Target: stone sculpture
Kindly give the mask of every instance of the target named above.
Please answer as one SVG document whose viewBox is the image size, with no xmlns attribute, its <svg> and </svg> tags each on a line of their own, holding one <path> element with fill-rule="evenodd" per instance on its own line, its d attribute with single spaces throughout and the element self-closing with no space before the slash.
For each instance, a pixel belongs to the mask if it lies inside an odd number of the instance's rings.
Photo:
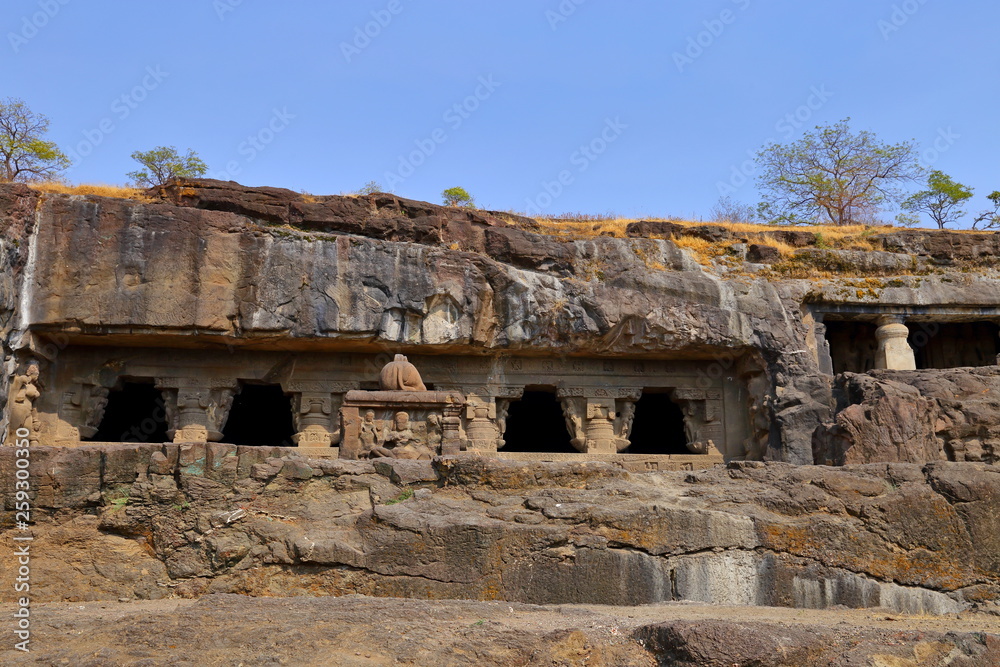
<svg viewBox="0 0 1000 667">
<path fill-rule="evenodd" d="M 380 387 L 382 391 L 427 391 L 415 366 L 407 360 L 406 355 L 396 354 L 394 360 L 385 365 L 380 374 Z"/>
<path fill-rule="evenodd" d="M 413 432 L 408 413 L 402 411 L 395 413 L 390 427 L 381 445 L 373 446 L 369 452 L 369 458 L 425 459 L 432 459 L 435 453 L 420 440 Z"/>
<path fill-rule="evenodd" d="M 34 408 L 34 401 L 40 397 L 40 392 L 37 385 L 40 374 L 38 363 L 32 362 L 28 366 L 24 374 L 15 376 L 10 388 L 7 410 L 9 417 L 9 424 L 7 438 L 5 444 L 12 446 L 17 438 L 16 434 L 18 430 L 27 429 L 29 433 L 29 441 L 31 445 L 38 445 L 38 431 L 40 426 Z"/>
<path fill-rule="evenodd" d="M 443 429 L 443 419 L 441 415 L 437 413 L 430 413 L 427 418 L 427 443 L 431 450 L 438 451 L 442 443 Z"/>
<path fill-rule="evenodd" d="M 379 431 L 374 419 L 374 412 L 371 410 L 367 410 L 364 416 L 364 420 L 361 425 L 359 431 L 359 438 L 363 452 L 371 452 L 377 444 L 379 439 Z"/>
</svg>

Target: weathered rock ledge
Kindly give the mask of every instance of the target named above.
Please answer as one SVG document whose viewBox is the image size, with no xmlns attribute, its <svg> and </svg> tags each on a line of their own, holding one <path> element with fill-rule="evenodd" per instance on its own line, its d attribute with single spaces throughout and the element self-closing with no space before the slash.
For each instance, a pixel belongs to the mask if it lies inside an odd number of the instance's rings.
<svg viewBox="0 0 1000 667">
<path fill-rule="evenodd" d="M 497 599 L 535 603 L 642 604 L 678 600 L 731 604 L 807 607 L 881 607 L 912 613 L 950 613 L 972 606 L 990 608 L 1000 595 L 1000 473 L 991 466 L 971 463 L 889 464 L 835 468 L 748 463 L 699 472 L 631 474 L 607 464 L 524 464 L 472 458 L 443 458 L 430 462 L 370 462 L 300 459 L 287 450 L 209 445 L 154 445 L 100 448 L 40 448 L 31 453 L 35 485 L 32 595 L 35 600 L 153 599 L 228 591 L 258 595 L 366 595 L 429 598 Z M 0 449 L 0 477 L 13 478 L 13 450 Z M 14 560 L 0 557 L 0 576 L 7 576 Z M 10 532 L 13 513 L 6 511 L 4 530 Z M 13 510 L 13 497 L 5 496 L 6 510 Z"/>
</svg>

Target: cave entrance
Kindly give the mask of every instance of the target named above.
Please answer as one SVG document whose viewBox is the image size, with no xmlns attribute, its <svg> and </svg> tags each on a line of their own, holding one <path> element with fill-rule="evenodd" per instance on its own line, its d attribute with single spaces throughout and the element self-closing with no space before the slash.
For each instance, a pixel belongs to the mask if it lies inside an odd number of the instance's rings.
<svg viewBox="0 0 1000 667">
<path fill-rule="evenodd" d="M 826 339 L 830 347 L 830 353 L 834 375 L 846 372 L 865 373 L 875 368 L 876 357 L 878 346 L 876 335 L 877 326 L 873 323 L 857 321 L 825 321 Z"/>
<path fill-rule="evenodd" d="M 161 443 L 168 442 L 167 431 L 167 417 L 162 392 L 155 387 L 152 379 L 147 380 L 138 379 L 122 381 L 120 387 L 110 391 L 103 418 L 94 436 L 83 440 L 97 442 L 122 442 Z"/>
<path fill-rule="evenodd" d="M 512 401 L 507 416 L 503 451 L 512 452 L 553 453 L 579 453 L 572 445 L 561 404 L 556 396 L 554 388 L 532 388 L 526 388 L 520 399 Z"/>
<path fill-rule="evenodd" d="M 286 396 L 279 385 L 241 383 L 239 392 L 234 398 L 229 415 L 222 433 L 224 442 L 242 446 L 293 446 L 292 437 L 295 433 L 293 424 L 290 398 Z"/>
<path fill-rule="evenodd" d="M 908 342 L 914 352 L 917 369 L 942 369 L 964 367 L 992 366 L 996 364 L 1000 345 L 1000 324 L 986 321 L 949 323 L 911 321 L 906 324 L 910 330 Z"/>
<path fill-rule="evenodd" d="M 629 437 L 631 444 L 623 453 L 636 454 L 645 454 L 688 455 L 692 453 L 687 449 L 687 439 L 684 416 L 680 407 L 670 398 L 669 389 L 644 389 L 635 406 L 635 413 L 631 433 Z"/>
</svg>

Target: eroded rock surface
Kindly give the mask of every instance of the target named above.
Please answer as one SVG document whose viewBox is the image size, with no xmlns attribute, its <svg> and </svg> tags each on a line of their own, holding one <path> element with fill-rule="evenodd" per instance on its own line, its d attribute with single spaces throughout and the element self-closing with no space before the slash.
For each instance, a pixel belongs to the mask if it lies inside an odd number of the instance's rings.
<svg viewBox="0 0 1000 667">
<path fill-rule="evenodd" d="M 382 596 L 495 599 L 535 603 L 646 604 L 674 600 L 819 608 L 840 605 L 939 614 L 992 603 L 998 596 L 1000 474 L 990 466 L 970 463 L 890 464 L 835 468 L 749 463 L 702 472 L 633 474 L 604 463 L 529 464 L 460 457 L 423 462 L 316 460 L 299 459 L 286 450 L 209 444 L 97 448 L 40 448 L 32 454 L 37 483 L 33 593 L 36 600 L 144 599 L 221 592 L 278 595 L 359 593 Z M 0 475 L 11 473 L 12 450 L 0 450 Z M 5 558 L 0 569 L 8 574 L 13 560 Z"/>
<path fill-rule="evenodd" d="M 1000 455 L 1000 367 L 970 368 L 916 371 L 876 371 L 869 374 L 844 374 L 838 378 L 837 389 L 839 408 L 834 422 L 819 430 L 816 436 L 816 460 L 837 465 L 875 461 L 924 462 L 940 460 L 998 462 Z"/>
</svg>

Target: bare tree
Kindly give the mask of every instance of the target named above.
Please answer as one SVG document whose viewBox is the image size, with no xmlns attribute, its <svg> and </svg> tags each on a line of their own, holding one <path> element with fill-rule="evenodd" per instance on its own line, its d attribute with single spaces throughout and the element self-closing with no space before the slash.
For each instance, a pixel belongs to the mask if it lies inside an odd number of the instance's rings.
<svg viewBox="0 0 1000 667">
<path fill-rule="evenodd" d="M 740 223 L 753 223 L 757 217 L 757 212 L 754 206 L 733 200 L 729 195 L 720 197 L 710 212 L 713 220 L 717 222 Z"/>
</svg>

